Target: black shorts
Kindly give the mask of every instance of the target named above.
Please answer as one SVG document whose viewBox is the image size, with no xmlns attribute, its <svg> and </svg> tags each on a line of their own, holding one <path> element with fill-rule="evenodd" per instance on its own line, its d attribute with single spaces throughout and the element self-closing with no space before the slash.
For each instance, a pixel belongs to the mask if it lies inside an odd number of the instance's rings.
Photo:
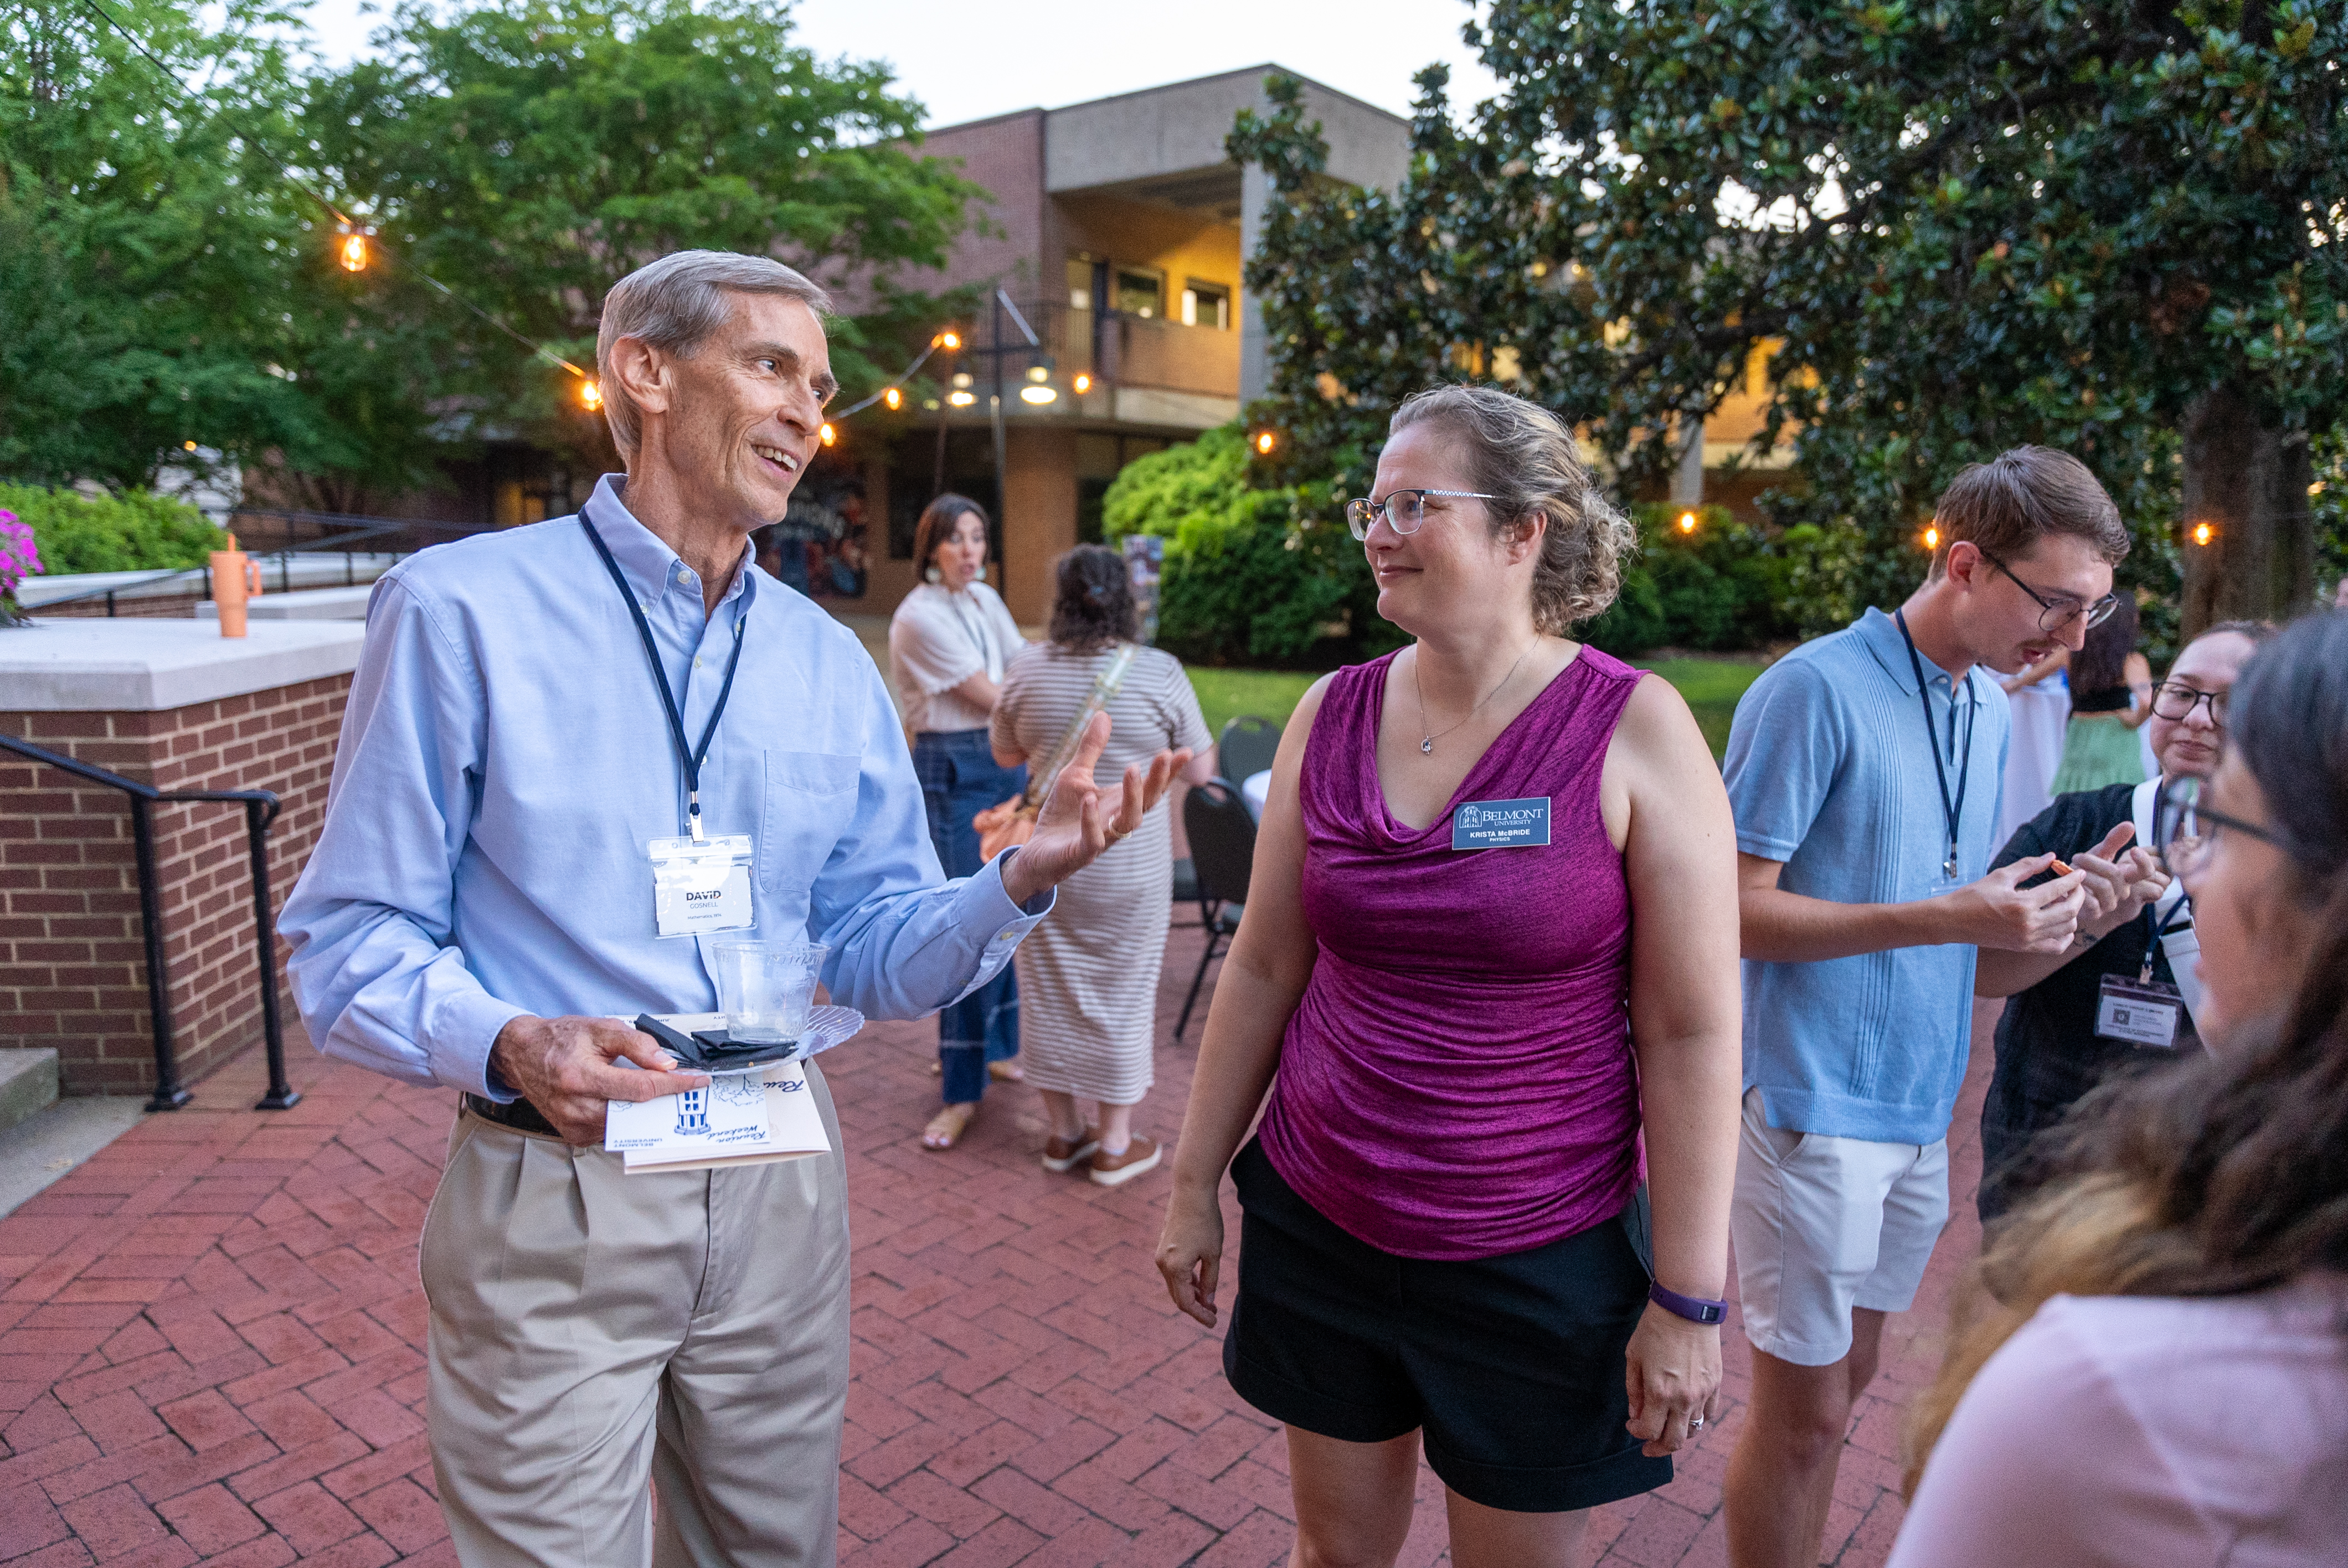
<svg viewBox="0 0 2348 1568">
<path fill-rule="evenodd" d="M 1662 1487 L 1673 1477 L 1671 1459 L 1645 1457 L 1627 1430 L 1626 1347 L 1645 1307 L 1650 1278 L 1623 1224 L 1613 1219 L 1528 1251 L 1471 1261 L 1430 1261 L 1389 1255 L 1343 1231 L 1295 1194 L 1252 1140 L 1231 1167 L 1243 1210 L 1238 1290 L 1222 1359 L 1233 1389 L 1262 1412 L 1292 1427 L 1349 1442 L 1380 1443 L 1421 1429 L 1428 1464 L 1453 1491 L 1487 1507 L 1526 1513 L 1577 1511 Z"/>
</svg>

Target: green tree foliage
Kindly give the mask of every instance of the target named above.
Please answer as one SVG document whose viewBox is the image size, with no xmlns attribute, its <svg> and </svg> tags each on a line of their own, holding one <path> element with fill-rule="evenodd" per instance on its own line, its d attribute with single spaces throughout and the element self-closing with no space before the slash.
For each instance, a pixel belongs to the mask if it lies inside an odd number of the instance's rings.
<svg viewBox="0 0 2348 1568">
<path fill-rule="evenodd" d="M 1736 519 L 1725 507 L 1692 508 L 1646 502 L 1631 508 L 1641 543 L 1638 553 L 1624 562 L 1621 589 L 1613 606 L 1581 628 L 1581 636 L 1609 652 L 1633 656 L 1662 646 L 1704 651 L 1748 650 L 1793 638 L 1799 628 L 1791 613 L 1793 559 L 1812 546 L 1815 529 L 1796 533 L 1789 541 L 1764 528 Z M 1694 520 L 1692 530 L 1680 527 L 1684 518 Z"/>
<path fill-rule="evenodd" d="M 140 484 L 187 442 L 249 456 L 273 446 L 314 462 L 334 456 L 331 436 L 289 370 L 302 359 L 285 313 L 302 292 L 300 200 L 280 182 L 267 153 L 288 144 L 299 86 L 283 47 L 263 36 L 291 19 L 273 4 L 226 0 L 207 26 L 170 0 L 127 0 L 113 11 L 198 91 L 183 105 L 117 34 L 84 7 L 45 0 L 0 0 L 0 475 L 50 483 L 85 477 L 113 485 Z"/>
<path fill-rule="evenodd" d="M 1236 425 L 1207 431 L 1198 440 L 1137 459 L 1121 471 L 1104 498 L 1104 534 L 1112 544 L 1130 534 L 1158 535 L 1168 539 L 1161 587 L 1159 641 L 1185 659 L 1210 664 L 1291 664 L 1395 645 L 1393 630 L 1375 614 L 1375 593 L 1359 548 L 1344 531 L 1291 528 L 1292 496 L 1249 487 L 1246 434 Z"/>
<path fill-rule="evenodd" d="M 884 67 L 819 59 L 795 44 L 781 0 L 505 0 L 473 9 L 400 8 L 376 37 L 376 56 L 304 77 L 290 61 L 299 17 L 264 0 L 226 0 L 200 13 L 191 0 L 124 0 L 109 8 L 193 91 L 186 103 L 101 20 L 67 0 L 0 0 L 0 475 L 46 483 L 142 484 L 196 448 L 221 452 L 228 467 L 273 466 L 308 504 L 347 512 L 427 479 L 437 463 L 482 438 L 520 436 L 592 456 L 606 451 L 600 422 L 577 405 L 574 382 L 433 283 L 586 364 L 605 288 L 631 269 L 671 249 L 703 247 L 773 252 L 838 285 L 860 312 L 835 329 L 835 369 L 851 392 L 895 371 L 938 313 L 900 274 L 942 260 L 975 187 L 916 149 L 922 107 L 891 90 Z M 335 265 L 336 210 L 378 233 L 373 265 L 355 275 Z M 332 209 L 286 183 L 286 165 Z"/>
<path fill-rule="evenodd" d="M 1335 469 L 1358 483 L 1394 399 L 1438 377 L 1503 374 L 1577 422 L 1633 486 L 1670 468 L 1676 422 L 1716 408 L 1759 345 L 1773 344 L 1768 441 L 1792 426 L 1804 483 L 1769 498 L 1775 519 L 1818 528 L 1818 559 L 1794 573 L 1822 619 L 1903 594 L 1922 562 L 1913 538 L 1937 492 L 1962 464 L 2028 440 L 2075 452 L 2109 487 L 2139 540 L 2127 576 L 2157 594 L 2175 592 L 2179 518 L 2217 520 L 2219 544 L 2186 561 L 2188 617 L 2281 610 L 2308 596 L 2310 441 L 2340 425 L 2348 382 L 2348 124 L 2338 63 L 2348 52 L 2348 8 L 2328 0 L 2161 5 L 2045 0 L 2021 8 L 1907 2 L 1823 8 L 1785 1 L 1497 0 L 1474 37 L 1503 90 L 1454 124 L 1439 68 L 1423 74 L 1409 176 L 1395 193 L 1365 195 L 1326 182 L 1320 140 L 1286 88 L 1232 138 L 1234 155 L 1262 165 L 1278 194 L 1250 281 L 1264 304 L 1279 409 L 1298 473 Z"/>
<path fill-rule="evenodd" d="M 778 0 L 505 0 L 454 12 L 408 0 L 376 36 L 377 53 L 313 86 L 305 125 L 329 190 L 377 226 L 398 262 L 386 278 L 417 270 L 462 285 L 468 297 L 580 364 L 590 364 L 604 290 L 620 277 L 656 257 L 685 247 L 777 253 L 827 284 L 847 285 L 872 308 L 837 327 L 833 369 L 850 392 L 875 384 L 902 366 L 908 333 L 926 334 L 937 305 L 901 285 L 901 269 L 942 265 L 977 189 L 943 160 L 918 154 L 922 106 L 891 91 L 886 66 L 821 60 L 792 41 L 788 5 Z M 469 323 L 469 373 L 451 380 L 453 423 L 471 428 L 521 426 L 551 444 L 593 442 L 600 433 L 579 414 L 570 381 L 526 361 L 479 323 Z M 454 306 L 420 297 L 400 313 L 448 319 Z"/>
<path fill-rule="evenodd" d="M 31 528 L 42 558 L 44 575 L 183 568 L 205 565 L 209 551 L 226 548 L 226 537 L 188 503 L 136 489 L 98 497 L 28 486 L 0 484 L 0 509 L 11 512 Z"/>
</svg>

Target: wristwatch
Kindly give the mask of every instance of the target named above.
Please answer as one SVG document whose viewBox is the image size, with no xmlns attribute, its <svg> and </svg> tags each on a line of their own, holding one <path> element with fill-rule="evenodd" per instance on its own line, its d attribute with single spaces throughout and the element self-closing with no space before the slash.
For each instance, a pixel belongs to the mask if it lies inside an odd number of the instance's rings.
<svg viewBox="0 0 2348 1568">
<path fill-rule="evenodd" d="M 1725 1320 L 1726 1302 L 1688 1296 L 1671 1290 L 1658 1283 L 1651 1284 L 1648 1297 L 1651 1302 L 1679 1317 L 1701 1325 L 1718 1325 Z"/>
</svg>

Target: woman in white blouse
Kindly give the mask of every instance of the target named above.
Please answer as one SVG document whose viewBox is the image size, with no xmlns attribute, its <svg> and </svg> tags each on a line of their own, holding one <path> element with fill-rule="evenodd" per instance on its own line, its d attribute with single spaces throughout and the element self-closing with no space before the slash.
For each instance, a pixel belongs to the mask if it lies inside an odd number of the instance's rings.
<svg viewBox="0 0 2348 1568">
<path fill-rule="evenodd" d="M 947 492 L 929 504 L 917 526 L 914 552 L 925 578 L 901 603 L 891 621 L 890 648 L 892 678 L 912 743 L 912 760 L 925 795 L 931 836 L 944 871 L 949 877 L 972 876 L 983 868 L 975 814 L 1025 789 L 1026 769 L 998 767 L 990 753 L 988 728 L 1009 659 L 1026 644 L 1001 598 L 985 581 L 988 522 L 983 508 L 965 497 Z M 923 1131 L 922 1147 L 939 1150 L 953 1147 L 974 1114 L 989 1078 L 1016 1081 L 1019 1020 L 1015 977 L 1011 968 L 939 1014 L 943 1107 Z"/>
</svg>

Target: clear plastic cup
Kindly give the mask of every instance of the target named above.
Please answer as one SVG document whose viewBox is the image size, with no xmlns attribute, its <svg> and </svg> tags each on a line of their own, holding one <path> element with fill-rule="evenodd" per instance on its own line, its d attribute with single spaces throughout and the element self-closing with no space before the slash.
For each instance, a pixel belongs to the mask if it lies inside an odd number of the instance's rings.
<svg viewBox="0 0 2348 1568">
<path fill-rule="evenodd" d="M 806 1031 L 821 967 L 829 948 L 824 945 L 801 941 L 736 940 L 713 942 L 712 954 L 721 1009 L 726 1016 L 728 1035 L 736 1042 L 760 1044 L 789 1042 L 797 1040 Z"/>
</svg>

